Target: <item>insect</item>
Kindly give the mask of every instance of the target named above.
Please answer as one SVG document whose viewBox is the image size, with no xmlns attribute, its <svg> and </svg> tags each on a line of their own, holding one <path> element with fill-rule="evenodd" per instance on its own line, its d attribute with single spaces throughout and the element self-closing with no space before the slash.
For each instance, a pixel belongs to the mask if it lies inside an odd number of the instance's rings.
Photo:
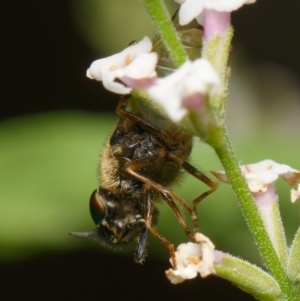
<svg viewBox="0 0 300 301">
<path fill-rule="evenodd" d="M 74 232 L 69 234 L 78 237 L 89 237 L 99 239 L 104 245 L 117 247 L 138 240 L 135 257 L 136 262 L 141 263 L 145 260 L 147 240 L 150 233 L 156 237 L 169 249 L 174 267 L 176 267 L 174 245 L 158 232 L 154 227 L 158 221 L 159 213 L 153 204 L 161 197 L 170 207 L 189 238 L 194 241 L 193 234 L 188 227 L 185 220 L 180 211 L 178 205 L 183 206 L 190 214 L 193 220 L 194 232 L 198 232 L 198 220 L 196 212 L 196 207 L 198 203 L 217 188 L 216 184 L 201 172 L 187 162 L 192 149 L 192 135 L 184 131 L 176 124 L 159 114 L 135 97 L 129 95 L 122 98 L 117 107 L 116 112 L 120 117 L 119 121 L 103 152 L 99 169 L 101 176 L 100 186 L 93 192 L 90 201 L 90 209 L 92 217 L 97 227 L 89 232 Z M 171 190 L 172 185 L 176 184 L 182 175 L 182 171 L 186 171 L 209 186 L 209 190 L 203 193 L 193 201 L 193 206 L 191 207 Z M 202 28 L 196 21 L 186 26 L 179 26 L 178 17 L 176 13 L 172 20 L 177 29 L 180 38 L 190 58 L 195 59 L 200 55 Z M 174 71 L 174 65 L 169 58 L 165 46 L 158 37 L 154 43 L 153 50 L 159 53 L 157 72 L 161 77 Z"/>
</svg>

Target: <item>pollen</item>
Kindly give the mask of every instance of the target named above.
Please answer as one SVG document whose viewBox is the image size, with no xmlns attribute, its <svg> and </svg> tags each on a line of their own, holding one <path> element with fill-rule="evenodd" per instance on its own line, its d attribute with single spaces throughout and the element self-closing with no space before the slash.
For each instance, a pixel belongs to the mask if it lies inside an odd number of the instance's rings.
<svg viewBox="0 0 300 301">
<path fill-rule="evenodd" d="M 250 166 L 246 165 L 245 166 L 245 170 L 246 169 L 248 173 L 249 171 L 249 173 L 253 171 L 251 170 Z"/>
<path fill-rule="evenodd" d="M 199 263 L 201 260 L 200 255 L 199 258 L 191 257 L 193 256 L 188 256 L 187 259 L 190 263 L 195 265 L 199 264 Z"/>
<path fill-rule="evenodd" d="M 132 58 L 130 54 L 128 54 L 125 59 L 125 64 L 128 65 L 132 62 Z"/>
<path fill-rule="evenodd" d="M 109 69 L 111 71 L 113 71 L 117 69 L 117 66 L 115 65 L 111 65 Z"/>
</svg>

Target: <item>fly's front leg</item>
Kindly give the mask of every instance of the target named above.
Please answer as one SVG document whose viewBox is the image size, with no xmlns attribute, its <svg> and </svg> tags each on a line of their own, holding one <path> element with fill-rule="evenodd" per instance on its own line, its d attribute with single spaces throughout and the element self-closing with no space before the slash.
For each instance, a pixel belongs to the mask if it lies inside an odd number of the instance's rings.
<svg viewBox="0 0 300 301">
<path fill-rule="evenodd" d="M 148 194 L 147 192 L 146 203 L 146 210 L 145 223 L 147 227 L 152 234 L 154 236 L 159 239 L 161 243 L 162 243 L 168 248 L 171 258 L 174 269 L 178 268 L 177 267 L 174 245 L 152 227 L 152 219 L 154 206 L 153 205 L 153 201 L 150 190 Z"/>
<path fill-rule="evenodd" d="M 142 227 L 141 232 L 137 246 L 136 251 L 135 261 L 138 263 L 142 264 L 145 260 L 147 253 L 146 247 L 148 238 L 149 230 L 145 222 L 143 222 L 143 226 Z"/>
<path fill-rule="evenodd" d="M 193 201 L 193 207 L 191 216 L 193 220 L 194 228 L 194 233 L 199 232 L 198 218 L 197 213 L 197 205 L 205 198 L 216 190 L 218 186 L 217 184 L 200 171 L 187 162 L 182 160 L 181 158 L 176 155 L 172 153 L 169 153 L 169 158 L 179 163 L 180 165 L 184 170 L 198 179 L 211 188 L 207 191 L 203 193 Z"/>
</svg>

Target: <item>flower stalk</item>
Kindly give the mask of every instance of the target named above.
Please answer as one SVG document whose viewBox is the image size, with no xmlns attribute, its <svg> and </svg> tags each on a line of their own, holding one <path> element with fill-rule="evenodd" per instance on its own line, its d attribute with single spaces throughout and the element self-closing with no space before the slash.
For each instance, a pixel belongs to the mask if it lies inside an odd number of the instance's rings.
<svg viewBox="0 0 300 301">
<path fill-rule="evenodd" d="M 170 17 L 166 8 L 162 0 L 140 0 L 146 7 L 154 22 L 158 30 L 160 35 L 168 50 L 170 56 L 174 63 L 177 68 L 181 66 L 187 59 L 187 55 L 179 39 L 175 29 L 171 21 Z"/>
<path fill-rule="evenodd" d="M 297 295 L 293 291 L 291 282 L 287 276 L 282 264 L 278 257 L 266 230 L 248 186 L 242 174 L 238 163 L 233 151 L 225 129 L 222 129 L 223 133 L 221 136 L 225 138 L 225 144 L 221 144 L 217 147 L 214 148 L 226 172 L 226 174 L 235 193 L 243 215 L 253 236 L 267 268 L 271 274 L 278 283 L 282 292 L 287 298 L 286 300 L 299 300 Z"/>
<path fill-rule="evenodd" d="M 199 274 L 203 277 L 209 274 L 216 274 L 231 281 L 260 300 L 300 300 L 300 267 L 299 263 L 300 245 L 300 229 L 296 234 L 292 247 L 288 249 L 282 224 L 274 182 L 280 176 L 293 186 L 300 177 L 300 172 L 284 165 L 267 160 L 254 165 L 241 167 L 233 151 L 224 123 L 229 73 L 228 60 L 233 34 L 233 29 L 230 23 L 230 12 L 256 0 L 174 0 L 181 4 L 179 19 L 181 25 L 187 24 L 194 19 L 204 24 L 204 34 L 197 35 L 203 39 L 199 45 L 203 45 L 201 52 L 202 57 L 192 61 L 188 60 L 186 52 L 169 17 L 162 0 L 140 0 L 146 7 L 158 29 L 161 37 L 177 70 L 162 78 L 158 78 L 155 67 L 158 58 L 156 53 L 151 52 L 152 46 L 150 40 L 146 37 L 135 45 L 132 45 L 119 54 L 111 57 L 107 61 L 99 60 L 92 64 L 86 75 L 93 79 L 102 80 L 105 86 L 115 93 L 131 93 L 132 98 L 145 103 L 162 118 L 168 118 L 182 129 L 199 137 L 214 149 L 226 173 L 211 172 L 218 178 L 231 184 L 246 222 L 260 252 L 268 272 L 263 271 L 255 266 L 230 255 L 214 250 L 214 245 L 208 238 L 200 233 L 196 233 L 194 242 L 180 246 L 176 254 L 178 265 L 166 272 L 172 283 L 178 283 L 195 277 Z M 292 202 L 300 196 L 300 189 L 292 191 Z"/>
</svg>

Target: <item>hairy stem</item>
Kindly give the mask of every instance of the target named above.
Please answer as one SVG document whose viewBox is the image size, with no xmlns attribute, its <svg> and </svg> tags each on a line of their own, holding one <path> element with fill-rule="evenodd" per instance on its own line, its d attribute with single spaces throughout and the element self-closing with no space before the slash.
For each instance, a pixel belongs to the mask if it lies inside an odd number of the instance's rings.
<svg viewBox="0 0 300 301">
<path fill-rule="evenodd" d="M 177 68 L 181 66 L 187 59 L 187 55 L 178 37 L 175 29 L 173 25 L 170 17 L 162 0 L 140 0 L 145 5 L 155 24 L 161 36 L 161 37 L 167 48 L 170 56 L 174 63 Z"/>
</svg>

